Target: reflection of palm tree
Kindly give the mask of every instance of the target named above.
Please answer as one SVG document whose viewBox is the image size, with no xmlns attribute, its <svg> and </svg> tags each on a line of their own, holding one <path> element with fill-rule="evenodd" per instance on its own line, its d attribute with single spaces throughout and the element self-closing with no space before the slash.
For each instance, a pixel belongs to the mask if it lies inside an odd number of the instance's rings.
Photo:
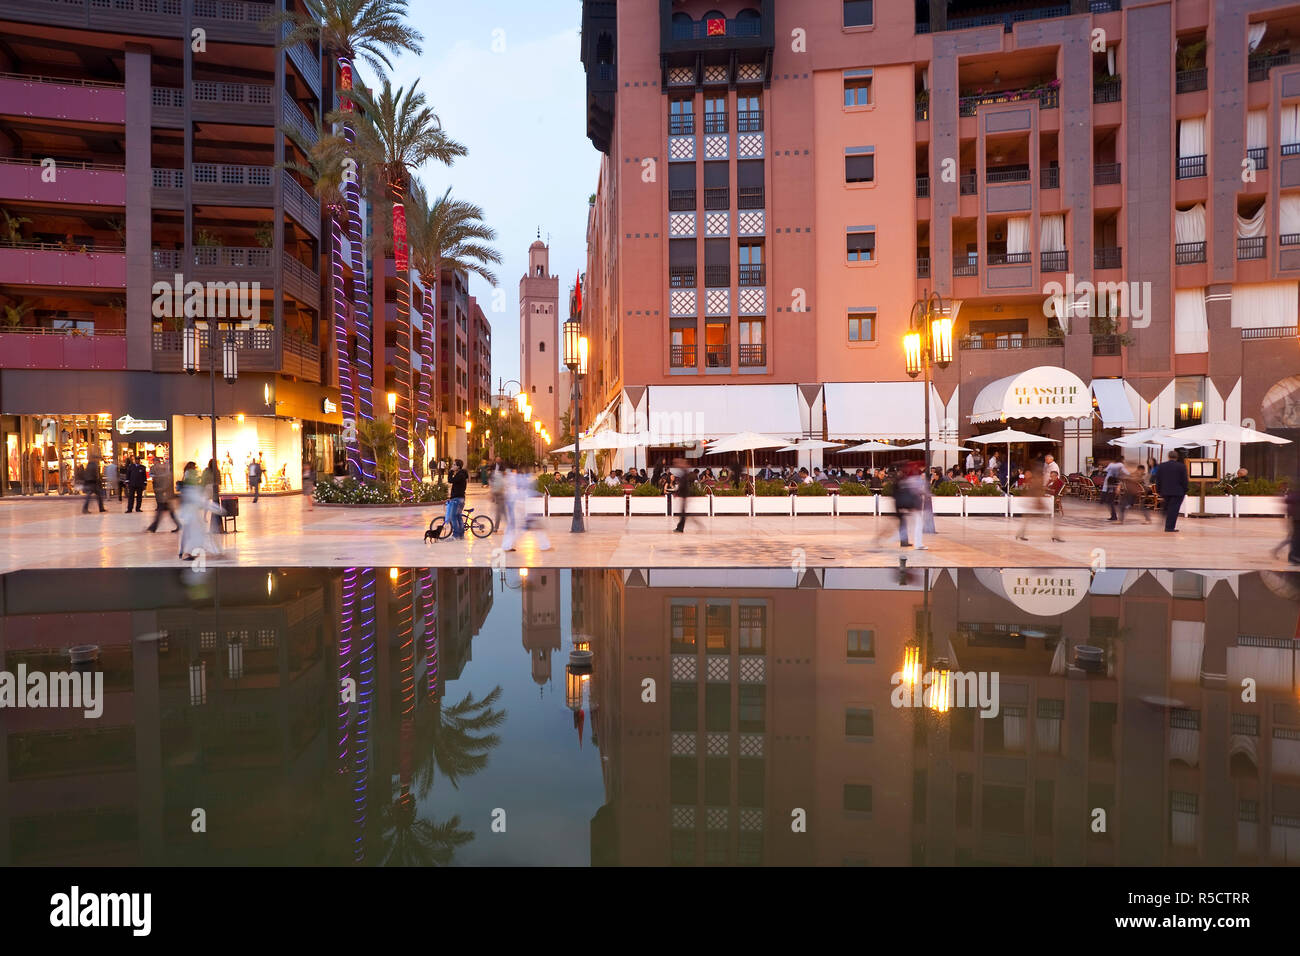
<svg viewBox="0 0 1300 956">
<path fill-rule="evenodd" d="M 440 823 L 417 816 L 415 802 L 407 795 L 385 802 L 381 810 L 379 824 L 380 845 L 374 858 L 382 866 L 445 866 L 451 864 L 456 848 L 474 840 L 474 833 L 461 829 L 459 815 Z"/>
<path fill-rule="evenodd" d="M 482 770 L 487 764 L 489 752 L 500 743 L 499 735 L 488 731 L 501 725 L 506 716 L 505 710 L 493 708 L 503 692 L 499 684 L 484 697 L 476 700 L 471 691 L 458 703 L 446 706 L 441 700 L 417 713 L 414 749 L 420 762 L 415 768 L 413 778 L 417 792 L 421 798 L 428 796 L 438 772 L 457 788 L 461 777 L 470 776 Z"/>
</svg>

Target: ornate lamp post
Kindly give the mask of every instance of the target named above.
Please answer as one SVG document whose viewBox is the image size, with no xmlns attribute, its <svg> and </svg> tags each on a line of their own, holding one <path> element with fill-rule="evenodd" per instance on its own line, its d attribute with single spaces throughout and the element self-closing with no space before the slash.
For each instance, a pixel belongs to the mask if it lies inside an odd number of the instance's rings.
<svg viewBox="0 0 1300 956">
<path fill-rule="evenodd" d="M 580 415 L 581 379 L 586 371 L 586 340 L 581 334 L 581 323 L 578 318 L 572 317 L 563 324 L 563 353 L 565 366 L 570 370 L 573 383 L 573 424 L 575 471 L 574 505 L 571 531 L 577 533 L 585 532 L 581 508 L 583 480 L 580 454 Z"/>
<path fill-rule="evenodd" d="M 930 411 L 931 366 L 946 369 L 953 360 L 952 321 L 946 312 L 942 298 L 938 292 L 932 292 L 915 302 L 909 317 L 909 330 L 904 338 L 905 370 L 912 379 L 924 373 L 924 415 L 925 471 L 928 482 L 931 463 L 931 434 Z"/>
<path fill-rule="evenodd" d="M 209 349 L 210 360 L 209 365 L 211 413 L 211 458 L 213 470 L 213 502 L 220 510 L 220 470 L 217 463 L 216 390 L 217 337 L 219 333 L 215 321 L 210 319 L 208 323 Z M 183 332 L 183 366 L 186 373 L 191 376 L 197 374 L 201 361 L 201 333 L 196 324 L 191 323 Z M 221 344 L 222 375 L 227 384 L 233 386 L 238 376 L 237 347 L 233 337 L 234 321 Z M 222 521 L 220 513 L 213 513 L 211 520 L 211 528 L 214 535 L 222 532 Z"/>
</svg>

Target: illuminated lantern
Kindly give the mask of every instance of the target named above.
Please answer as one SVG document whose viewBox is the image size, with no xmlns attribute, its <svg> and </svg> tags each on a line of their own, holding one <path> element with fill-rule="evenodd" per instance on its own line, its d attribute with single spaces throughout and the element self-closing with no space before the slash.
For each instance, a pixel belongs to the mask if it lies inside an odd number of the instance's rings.
<svg viewBox="0 0 1300 956">
<path fill-rule="evenodd" d="M 904 336 L 905 370 L 910 377 L 914 378 L 922 371 L 921 336 L 918 331 L 911 331 Z"/>
</svg>

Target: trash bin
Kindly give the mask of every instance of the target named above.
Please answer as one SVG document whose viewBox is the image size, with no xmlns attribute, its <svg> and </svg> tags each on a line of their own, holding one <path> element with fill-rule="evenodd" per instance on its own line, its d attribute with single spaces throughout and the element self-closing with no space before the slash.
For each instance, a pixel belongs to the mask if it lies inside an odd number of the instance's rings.
<svg viewBox="0 0 1300 956">
<path fill-rule="evenodd" d="M 239 499 L 235 496 L 222 496 L 220 500 L 223 516 L 233 518 L 239 516 Z"/>
</svg>

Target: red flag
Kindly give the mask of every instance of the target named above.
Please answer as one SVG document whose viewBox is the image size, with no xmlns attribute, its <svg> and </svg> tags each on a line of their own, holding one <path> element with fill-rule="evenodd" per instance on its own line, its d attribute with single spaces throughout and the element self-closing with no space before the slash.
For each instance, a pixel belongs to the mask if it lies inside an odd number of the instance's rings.
<svg viewBox="0 0 1300 956">
<path fill-rule="evenodd" d="M 352 90 L 353 86 L 353 73 L 351 64 L 345 61 L 340 61 L 339 67 L 340 71 L 340 79 L 339 88 L 341 93 Z M 340 100 L 341 109 L 345 111 L 352 111 L 352 102 L 350 97 L 345 95 L 341 95 Z"/>
<path fill-rule="evenodd" d="M 726 36 L 726 21 L 722 18 L 712 18 L 707 21 L 707 35 L 711 37 L 714 36 Z"/>
<path fill-rule="evenodd" d="M 404 205 L 396 202 L 393 207 L 393 241 L 395 264 L 399 271 L 409 269 L 409 261 L 407 243 L 407 232 Z"/>
<path fill-rule="evenodd" d="M 574 313 L 575 317 L 581 317 L 582 311 L 582 299 L 581 280 L 580 273 L 578 273 L 575 282 L 575 300 Z"/>
</svg>

